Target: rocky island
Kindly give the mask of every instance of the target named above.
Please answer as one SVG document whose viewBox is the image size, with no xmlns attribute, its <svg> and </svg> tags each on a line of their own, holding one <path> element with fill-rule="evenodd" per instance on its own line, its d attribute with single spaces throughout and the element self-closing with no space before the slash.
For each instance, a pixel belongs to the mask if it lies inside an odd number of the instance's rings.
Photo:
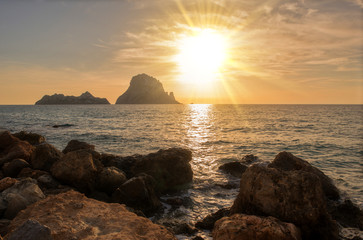
<svg viewBox="0 0 363 240">
<path fill-rule="evenodd" d="M 141 74 L 134 76 L 131 80 L 129 88 L 117 99 L 116 104 L 180 104 L 175 99 L 173 92 L 165 92 L 162 83 L 156 79 L 146 74 Z"/>
<path fill-rule="evenodd" d="M 50 96 L 48 95 L 43 96 L 40 100 L 35 103 L 35 105 L 51 105 L 72 104 L 110 104 L 108 100 L 105 98 L 101 98 L 95 97 L 90 93 L 87 90 L 86 92 L 77 97 L 75 96 L 66 96 L 62 94 L 55 94 Z"/>
</svg>

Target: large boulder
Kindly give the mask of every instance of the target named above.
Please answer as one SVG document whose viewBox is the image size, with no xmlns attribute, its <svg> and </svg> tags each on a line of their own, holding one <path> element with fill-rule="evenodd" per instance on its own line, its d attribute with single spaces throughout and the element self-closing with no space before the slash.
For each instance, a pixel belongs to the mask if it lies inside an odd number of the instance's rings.
<svg viewBox="0 0 363 240">
<path fill-rule="evenodd" d="M 145 173 L 153 177 L 156 181 L 156 190 L 162 192 L 172 191 L 179 190 L 185 188 L 188 184 L 192 182 L 193 174 L 190 162 L 192 158 L 192 154 L 190 150 L 179 148 L 172 148 L 165 150 L 160 150 L 156 153 L 152 153 L 137 159 L 132 167 L 132 171 L 134 175 Z"/>
<path fill-rule="evenodd" d="M 240 214 L 236 214 L 230 217 L 225 217 L 221 219 L 216 222 L 215 227 L 213 231 L 213 240 L 248 240 L 252 239 L 257 240 L 301 240 L 301 236 L 300 231 L 296 226 L 290 223 L 281 222 L 277 219 L 273 217 L 262 217 Z"/>
<path fill-rule="evenodd" d="M 324 191 L 325 195 L 330 199 L 336 200 L 340 198 L 339 190 L 335 186 L 330 178 L 326 176 L 323 172 L 318 169 L 314 167 L 306 161 L 299 158 L 288 152 L 280 152 L 275 158 L 272 163 L 270 163 L 267 167 L 279 169 L 285 171 L 293 171 L 298 170 L 312 173 L 319 177 Z"/>
<path fill-rule="evenodd" d="M 42 136 L 38 134 L 24 131 L 23 131 L 13 134 L 13 136 L 21 140 L 26 141 L 32 145 L 38 145 L 44 143 L 46 141 L 45 137 Z"/>
<path fill-rule="evenodd" d="M 80 141 L 76 140 L 70 140 L 67 145 L 63 151 L 64 155 L 65 154 L 69 152 L 75 151 L 83 149 L 84 150 L 91 150 L 91 151 L 95 150 L 95 146 L 87 143 L 85 142 Z"/>
<path fill-rule="evenodd" d="M 5 132 L 0 132 L 0 166 L 14 159 L 19 158 L 23 159 L 27 161 L 29 160 L 34 148 L 32 145 L 25 141 L 22 141 L 15 137 L 11 135 L 9 131 L 3 131 Z"/>
<path fill-rule="evenodd" d="M 79 150 L 77 151 L 73 151 L 66 154 L 59 160 L 53 164 L 50 171 L 54 177 L 64 183 L 66 183 L 75 187 L 81 191 L 86 192 L 92 191 L 95 187 L 97 174 L 102 170 L 102 166 L 97 160 L 93 159 L 92 154 L 84 150 Z"/>
<path fill-rule="evenodd" d="M 31 179 L 27 178 L 16 183 L 12 186 L 3 191 L 0 195 L 0 200 L 4 213 L 3 217 L 7 219 L 11 219 L 15 217 L 18 212 L 24 209 L 29 205 L 38 201 L 46 197 L 38 186 L 36 180 Z"/>
<path fill-rule="evenodd" d="M 69 240 L 74 239 L 105 240 L 111 239 L 120 240 L 142 240 L 146 239 L 151 240 L 177 240 L 172 234 L 163 227 L 152 223 L 149 219 L 138 216 L 130 212 L 123 206 L 116 203 L 110 204 L 87 198 L 84 195 L 74 191 L 51 196 L 30 206 L 26 209 L 18 214 L 16 218 L 12 221 L 9 227 L 9 232 L 7 236 L 11 236 L 12 232 L 20 226 L 24 224 L 28 219 L 32 219 L 48 227 L 54 240 Z"/>
<path fill-rule="evenodd" d="M 273 168 L 269 168 L 259 165 L 253 165 L 247 169 L 243 175 L 240 182 L 240 191 L 231 209 L 231 214 L 238 213 L 244 213 L 252 215 L 272 216 L 286 222 L 290 222 L 301 228 L 303 239 L 338 239 L 338 229 L 336 224 L 331 218 L 327 211 L 325 195 L 322 188 L 320 179 L 315 174 L 303 171 L 283 171 Z"/>
<path fill-rule="evenodd" d="M 30 164 L 26 161 L 22 159 L 14 159 L 9 162 L 4 164 L 3 168 L 2 169 L 5 176 L 11 177 L 15 177 L 19 174 L 21 170 L 25 168 L 30 167 Z"/>
<path fill-rule="evenodd" d="M 51 144 L 43 143 L 45 144 L 38 145 L 32 155 L 31 159 L 31 163 L 34 169 L 49 171 L 52 165 L 57 161 L 63 156 L 62 152 L 61 152 L 52 145 Z"/>
<path fill-rule="evenodd" d="M 235 161 L 231 162 L 225 163 L 219 167 L 219 169 L 226 173 L 230 174 L 235 177 L 240 178 L 245 170 L 247 169 L 247 166 L 242 164 L 241 163 L 237 161 Z"/>
<path fill-rule="evenodd" d="M 105 192 L 111 195 L 114 191 L 124 183 L 128 180 L 127 179 L 125 175 L 122 171 L 115 167 L 105 167 L 98 175 L 97 182 L 97 186 L 98 190 Z"/>
<path fill-rule="evenodd" d="M 147 175 L 142 176 L 134 177 L 130 179 L 120 186 L 114 193 L 112 197 L 114 202 L 123 203 L 135 209 L 140 210 L 145 214 L 149 215 L 157 210 L 161 208 L 161 203 L 154 190 L 153 181 L 152 177 Z"/>
</svg>

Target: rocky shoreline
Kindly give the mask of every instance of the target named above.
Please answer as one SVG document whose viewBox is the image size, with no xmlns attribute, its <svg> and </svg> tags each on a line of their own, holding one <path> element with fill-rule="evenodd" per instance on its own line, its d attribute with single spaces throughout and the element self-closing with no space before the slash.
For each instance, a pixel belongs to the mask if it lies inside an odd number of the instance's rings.
<svg viewBox="0 0 363 240">
<path fill-rule="evenodd" d="M 96 152 L 94 145 L 72 139 L 62 151 L 47 143 L 43 136 L 34 133 L 22 132 L 13 134 L 4 130 L 0 135 L 0 235 L 5 239 L 150 239 L 176 239 L 175 234 L 186 235 L 195 240 L 204 239 L 197 233 L 204 230 L 210 230 L 214 240 L 235 239 L 361 239 L 363 228 L 363 212 L 348 199 L 342 197 L 339 191 L 325 174 L 305 161 L 287 152 L 280 152 L 270 164 L 255 164 L 257 158 L 252 155 L 248 155 L 240 161 L 225 164 L 219 169 L 240 179 L 239 193 L 231 207 L 219 210 L 193 225 L 170 220 L 153 222 L 147 218 L 163 213 L 163 205 L 160 197 L 168 193 L 177 193 L 192 186 L 193 174 L 191 166 L 192 154 L 189 149 L 171 148 L 146 155 L 120 156 Z M 176 197 L 167 200 L 169 205 L 184 205 L 182 199 Z M 354 228 L 358 234 L 348 236 L 343 234 L 344 228 Z"/>
</svg>

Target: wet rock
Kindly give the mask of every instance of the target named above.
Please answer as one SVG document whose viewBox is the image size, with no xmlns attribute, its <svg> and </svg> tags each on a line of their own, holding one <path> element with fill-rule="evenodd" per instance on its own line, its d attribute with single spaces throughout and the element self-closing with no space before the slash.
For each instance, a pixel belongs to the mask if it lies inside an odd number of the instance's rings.
<svg viewBox="0 0 363 240">
<path fill-rule="evenodd" d="M 302 235 L 304 239 L 325 239 L 327 240 L 338 239 L 338 229 L 336 223 L 332 221 L 327 211 L 325 197 L 320 180 L 315 174 L 303 171 L 283 171 L 258 165 L 253 165 L 246 170 L 241 179 L 239 193 L 231 209 L 231 214 L 238 213 L 244 213 L 253 215 L 268 216 L 273 216 L 285 222 L 292 222 L 302 230 Z"/>
<path fill-rule="evenodd" d="M 16 177 L 20 172 L 23 168 L 31 167 L 30 166 L 30 164 L 24 160 L 22 159 L 15 159 L 9 162 L 4 164 L 3 169 L 2 167 L 4 175 L 10 177 Z"/>
<path fill-rule="evenodd" d="M 199 236 L 196 236 L 191 239 L 192 240 L 203 240 L 205 239 Z"/>
<path fill-rule="evenodd" d="M 159 209 L 160 209 L 161 205 L 159 199 L 155 193 L 153 180 L 151 176 L 144 175 L 144 176 L 133 177 L 120 186 L 114 193 L 112 197 L 114 202 L 123 203 L 133 208 L 143 211 L 147 215 L 154 212 Z"/>
<path fill-rule="evenodd" d="M 290 223 L 284 223 L 273 217 L 260 217 L 256 216 L 239 214 L 236 214 L 230 217 L 225 217 L 221 219 L 216 222 L 215 227 L 213 231 L 213 240 L 247 240 L 251 239 L 260 240 L 301 240 L 301 235 L 299 229 L 294 225 Z"/>
<path fill-rule="evenodd" d="M 165 150 L 159 150 L 158 152 L 149 154 L 141 158 L 137 159 L 135 164 L 132 167 L 132 172 L 136 175 L 141 173 L 145 173 L 153 177 L 156 181 L 156 190 L 160 192 L 176 191 L 182 189 L 186 188 L 192 181 L 193 177 L 193 173 L 191 167 L 190 162 L 192 158 L 192 154 L 190 150 L 178 148 L 172 148 Z"/>
<path fill-rule="evenodd" d="M 67 145 L 63 151 L 61 151 L 65 154 L 69 152 L 75 151 L 83 149 L 84 150 L 95 150 L 95 146 L 87 143 L 85 142 L 80 141 L 76 140 L 70 140 Z"/>
<path fill-rule="evenodd" d="M 14 159 L 18 158 L 23 159 L 27 161 L 29 160 L 34 148 L 32 145 L 25 141 L 22 141 L 15 137 L 11 135 L 9 131 L 5 131 L 0 133 L 0 166 Z"/>
<path fill-rule="evenodd" d="M 166 203 L 173 206 L 180 206 L 184 204 L 184 202 L 183 198 L 179 197 L 172 197 L 174 198 L 169 198 L 165 200 L 165 204 Z"/>
<path fill-rule="evenodd" d="M 57 179 L 64 183 L 68 184 L 75 187 L 83 192 L 87 192 L 92 191 L 95 187 L 97 174 L 102 170 L 102 166 L 97 160 L 93 159 L 92 154 L 84 150 L 80 150 L 76 151 L 73 151 L 66 154 L 59 160 L 53 164 L 50 170 L 53 176 Z"/>
<path fill-rule="evenodd" d="M 198 230 L 194 228 L 191 224 L 181 220 L 175 219 L 160 219 L 157 223 L 164 226 L 170 231 L 176 235 L 182 234 L 187 235 L 191 235 L 197 232 Z"/>
<path fill-rule="evenodd" d="M 149 219 L 137 216 L 133 213 L 127 211 L 125 207 L 119 204 L 110 204 L 87 198 L 83 195 L 74 191 L 51 196 L 28 207 L 23 211 L 19 213 L 9 226 L 9 232 L 8 237 L 16 229 L 30 219 L 38 221 L 41 225 L 45 225 L 51 230 L 51 234 L 54 240 L 87 239 L 92 239 L 105 240 L 112 239 L 135 240 L 141 239 L 156 240 L 177 240 L 172 234 L 163 227 L 152 223 Z"/>
<path fill-rule="evenodd" d="M 23 131 L 13 134 L 13 136 L 23 141 L 26 141 L 32 145 L 38 145 L 44 143 L 46 139 L 42 136 L 38 134 L 24 131 Z"/>
<path fill-rule="evenodd" d="M 8 236 L 7 235 L 7 240 L 53 240 L 53 238 L 51 234 L 51 230 L 48 227 L 41 224 L 38 221 L 30 219 L 16 229 Z"/>
<path fill-rule="evenodd" d="M 224 209 L 220 209 L 216 212 L 208 215 L 201 221 L 198 221 L 195 225 L 197 228 L 202 229 L 212 230 L 214 226 L 216 221 L 230 214 L 230 212 L 229 208 L 222 208 Z"/>
<path fill-rule="evenodd" d="M 250 154 L 248 155 L 244 155 L 246 156 L 242 157 L 241 162 L 246 164 L 250 164 L 258 160 L 258 157 L 253 155 L 254 154 Z"/>
<path fill-rule="evenodd" d="M 232 176 L 240 178 L 247 168 L 248 167 L 244 165 L 239 162 L 235 161 L 233 162 L 229 162 L 224 164 L 219 167 L 219 169 L 226 173 L 231 174 Z"/>
<path fill-rule="evenodd" d="M 61 152 L 52 145 L 50 144 L 45 143 L 40 145 L 36 147 L 34 152 L 33 153 L 31 159 L 31 163 L 34 169 L 49 171 L 52 165 L 57 161 L 63 156 L 62 152 Z"/>
<path fill-rule="evenodd" d="M 24 209 L 29 205 L 38 201 L 41 199 L 45 198 L 44 194 L 38 186 L 36 180 L 28 178 L 20 181 L 15 184 L 11 187 L 3 191 L 0 195 L 0 201 L 6 208 L 4 214 L 4 218 L 8 219 L 12 219 L 16 216 L 18 212 Z"/>
<path fill-rule="evenodd" d="M 105 192 L 111 195 L 114 191 L 124 183 L 127 181 L 125 174 L 122 171 L 115 167 L 105 167 L 99 174 L 97 180 L 97 188 L 101 191 Z"/>
<path fill-rule="evenodd" d="M 54 125 L 51 127 L 56 128 L 66 128 L 71 127 L 76 125 L 70 124 L 60 124 L 58 125 Z"/>
<path fill-rule="evenodd" d="M 0 180 L 0 192 L 1 192 L 12 186 L 19 181 L 13 178 L 7 177 Z"/>
<path fill-rule="evenodd" d="M 329 211 L 332 216 L 334 220 L 338 221 L 343 227 L 359 228 L 362 232 L 363 230 L 363 212 L 358 206 L 354 205 L 352 201 L 348 199 L 347 199 L 342 202 L 331 202 L 329 205 Z"/>
<path fill-rule="evenodd" d="M 41 170 L 35 170 L 31 168 L 23 168 L 18 175 L 18 178 L 31 178 L 36 179 L 45 174 L 49 174 L 45 171 Z"/>
<path fill-rule="evenodd" d="M 325 175 L 322 171 L 312 166 L 306 161 L 299 158 L 288 152 L 280 152 L 275 158 L 272 163 L 268 165 L 268 167 L 282 170 L 287 171 L 292 171 L 296 170 L 308 172 L 312 173 L 319 177 L 325 194 L 327 198 L 331 199 L 336 200 L 340 198 L 339 190 L 335 187 L 331 179 Z"/>
</svg>

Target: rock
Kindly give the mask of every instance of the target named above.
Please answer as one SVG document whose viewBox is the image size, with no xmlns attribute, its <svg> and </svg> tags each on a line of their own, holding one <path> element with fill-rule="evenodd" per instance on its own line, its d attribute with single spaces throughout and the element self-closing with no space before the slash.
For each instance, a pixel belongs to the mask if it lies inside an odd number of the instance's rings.
<svg viewBox="0 0 363 240">
<path fill-rule="evenodd" d="M 46 174 L 39 176 L 37 179 L 38 184 L 40 188 L 51 189 L 57 189 L 59 185 L 60 185 L 58 181 L 53 178 L 50 174 Z"/>
<path fill-rule="evenodd" d="M 182 234 L 187 235 L 191 235 L 197 232 L 198 230 L 193 227 L 190 223 L 181 220 L 175 219 L 171 219 L 167 218 L 165 219 L 161 219 L 157 221 L 157 224 L 163 225 L 164 226 L 170 231 L 176 235 Z"/>
<path fill-rule="evenodd" d="M 229 162 L 224 164 L 219 167 L 219 169 L 226 173 L 230 174 L 235 177 L 240 178 L 245 170 L 247 169 L 247 166 L 244 165 L 239 162 L 235 161 L 233 162 Z"/>
<path fill-rule="evenodd" d="M 0 166 L 14 159 L 19 158 L 23 159 L 27 161 L 29 160 L 34 148 L 28 142 L 19 140 L 19 139 L 11 135 L 8 131 L 5 131 L 0 133 Z"/>
<path fill-rule="evenodd" d="M 135 209 L 143 211 L 144 214 L 149 215 L 157 210 L 161 208 L 161 204 L 155 193 L 153 186 L 153 179 L 149 176 L 145 175 L 143 176 L 133 177 L 127 181 L 118 188 L 117 188 L 112 197 L 114 202 L 123 203 Z"/>
<path fill-rule="evenodd" d="M 83 149 L 84 150 L 95 150 L 95 146 L 87 143 L 86 142 L 82 142 L 77 140 L 70 140 L 67 145 L 63 151 L 62 151 L 64 154 L 70 152 Z"/>
<path fill-rule="evenodd" d="M 90 93 L 87 90 L 86 92 L 77 97 L 75 96 L 66 96 L 62 94 L 55 94 L 51 96 L 47 95 L 43 96 L 42 99 L 38 100 L 35 104 L 36 105 L 46 105 L 73 104 L 110 104 L 106 98 L 101 98 L 95 97 Z"/>
<path fill-rule="evenodd" d="M 50 170 L 53 176 L 57 179 L 64 183 L 68 184 L 75 187 L 81 191 L 86 192 L 92 191 L 94 189 L 98 172 L 102 170 L 102 165 L 96 160 L 94 160 L 92 154 L 84 150 L 75 151 L 69 152 L 63 156 L 61 159 L 54 163 Z"/>
<path fill-rule="evenodd" d="M 128 180 L 127 179 L 125 175 L 122 171 L 115 167 L 105 167 L 99 174 L 97 180 L 97 188 L 101 191 L 105 192 L 111 195 L 114 191 L 124 183 Z"/>
<path fill-rule="evenodd" d="M 275 158 L 272 163 L 267 166 L 273 168 L 274 168 L 286 171 L 292 171 L 296 170 L 308 172 L 312 173 L 318 176 L 322 184 L 323 190 L 326 196 L 330 199 L 336 200 L 340 198 L 339 190 L 335 187 L 331 179 L 318 169 L 312 166 L 306 161 L 299 158 L 290 153 L 286 152 L 280 152 Z"/>
<path fill-rule="evenodd" d="M 0 234 L 1 236 L 5 236 L 8 232 L 8 227 L 11 221 L 12 220 L 6 219 L 0 219 Z"/>
<path fill-rule="evenodd" d="M 20 172 L 23 168 L 31 167 L 30 166 L 30 164 L 24 160 L 22 159 L 15 159 L 10 162 L 4 164 L 3 169 L 2 167 L 4 175 L 10 177 L 16 177 Z"/>
<path fill-rule="evenodd" d="M 200 236 L 196 236 L 191 239 L 192 240 L 203 240 L 205 239 Z"/>
<path fill-rule="evenodd" d="M 1 192 L 8 188 L 12 186 L 19 181 L 13 178 L 7 177 L 0 180 L 0 192 Z"/>
<path fill-rule="evenodd" d="M 174 198 L 169 198 L 165 200 L 166 203 L 173 206 L 180 206 L 184 204 L 184 202 L 183 198 L 179 197 L 172 197 Z"/>
<path fill-rule="evenodd" d="M 51 234 L 51 230 L 48 227 L 41 224 L 38 221 L 30 219 L 20 226 L 11 233 L 10 236 L 7 236 L 7 240 L 53 240 L 53 238 Z"/>
<path fill-rule="evenodd" d="M 303 239 L 338 239 L 338 229 L 336 223 L 332 221 L 327 211 L 324 192 L 323 192 L 320 180 L 315 174 L 303 171 L 283 171 L 258 165 L 251 165 L 242 176 L 240 183 L 240 191 L 231 209 L 231 214 L 242 213 L 264 216 L 273 216 L 285 222 L 289 222 L 294 224 L 302 230 Z"/>
<path fill-rule="evenodd" d="M 220 209 L 216 212 L 212 214 L 207 215 L 202 221 L 198 221 L 195 225 L 197 228 L 202 229 L 212 230 L 214 227 L 216 221 L 230 214 L 230 212 L 229 208 L 224 208 Z"/>
<path fill-rule="evenodd" d="M 110 154 L 101 154 L 100 160 L 105 167 L 115 167 L 121 170 L 125 173 L 127 178 L 131 178 L 134 177 L 134 173 L 132 172 L 132 168 L 135 164 L 137 160 L 143 157 L 142 155 L 138 155 L 138 154 L 131 156 L 123 157 Z"/>
<path fill-rule="evenodd" d="M 34 170 L 30 168 L 23 168 L 18 175 L 18 178 L 31 178 L 36 179 L 45 174 L 49 174 L 45 171 L 39 170 Z"/>
<path fill-rule="evenodd" d="M 116 104 L 180 104 L 175 99 L 174 95 L 172 92 L 169 94 L 165 92 L 161 82 L 154 78 L 145 74 L 140 74 L 135 76 L 131 79 L 129 88 L 117 99 Z"/>
<path fill-rule="evenodd" d="M 83 195 L 74 191 L 51 196 L 32 205 L 18 214 L 16 218 L 12 221 L 9 227 L 9 233 L 6 237 L 11 235 L 11 233 L 29 219 L 37 220 L 41 225 L 45 225 L 51 230 L 51 234 L 54 240 L 89 239 L 107 240 L 110 239 L 136 240 L 142 239 L 155 240 L 177 240 L 172 234 L 163 227 L 152 223 L 149 219 L 137 216 L 133 213 L 127 211 L 125 207 L 119 204 L 110 204 L 87 198 Z"/>
<path fill-rule="evenodd" d="M 45 144 L 38 145 L 32 155 L 31 159 L 31 163 L 34 169 L 49 171 L 52 165 L 57 161 L 63 156 L 62 152 L 61 152 L 52 145 L 50 144 L 45 143 Z"/>
<path fill-rule="evenodd" d="M 221 219 L 216 222 L 215 227 L 213 231 L 213 240 L 248 240 L 252 239 L 259 240 L 301 240 L 301 235 L 299 230 L 294 224 L 282 222 L 277 219 L 273 217 L 260 217 L 256 216 L 239 214 L 236 214 L 230 217 L 225 217 Z"/>
<path fill-rule="evenodd" d="M 246 156 L 242 157 L 241 162 L 246 164 L 250 164 L 258 160 L 258 157 L 253 155 L 254 154 L 250 154 L 248 155 L 244 155 Z"/>
<path fill-rule="evenodd" d="M 36 202 L 41 199 L 45 198 L 44 194 L 38 186 L 36 181 L 32 179 L 28 178 L 20 181 L 16 183 L 11 187 L 3 191 L 0 195 L 0 200 L 6 207 L 4 214 L 4 218 L 8 219 L 12 219 L 16 216 L 18 212 L 24 209 L 29 205 Z"/>
<path fill-rule="evenodd" d="M 348 199 L 347 199 L 342 202 L 330 202 L 329 207 L 329 211 L 333 219 L 337 221 L 344 227 L 359 228 L 362 232 L 363 230 L 363 212 L 358 206 L 354 205 L 352 201 Z"/>
<path fill-rule="evenodd" d="M 46 141 L 45 137 L 42 136 L 38 134 L 24 131 L 23 131 L 13 134 L 13 136 L 23 141 L 26 141 L 32 145 L 38 145 L 44 143 Z"/>
<path fill-rule="evenodd" d="M 192 182 L 193 177 L 193 173 L 191 167 L 190 162 L 192 158 L 192 154 L 190 150 L 178 148 L 171 148 L 166 150 L 159 150 L 158 152 L 149 154 L 138 159 L 132 167 L 132 172 L 136 175 L 141 173 L 145 173 L 153 177 L 156 181 L 156 191 L 163 192 L 174 191 L 182 189 Z"/>
</svg>

